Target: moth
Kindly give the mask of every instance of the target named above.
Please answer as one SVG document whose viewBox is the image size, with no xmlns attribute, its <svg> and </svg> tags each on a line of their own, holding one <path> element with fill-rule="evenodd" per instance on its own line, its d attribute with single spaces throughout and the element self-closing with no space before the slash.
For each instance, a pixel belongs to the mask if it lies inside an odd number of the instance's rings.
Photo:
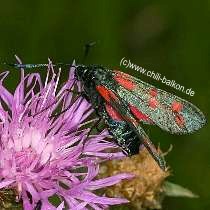
<svg viewBox="0 0 210 210">
<path fill-rule="evenodd" d="M 166 168 L 165 160 L 153 144 L 148 136 L 142 128 L 141 124 L 155 125 L 168 132 L 174 134 L 185 134 L 192 133 L 202 127 L 206 122 L 204 114 L 193 104 L 179 97 L 158 88 L 128 74 L 115 70 L 111 70 L 100 65 L 77 65 L 75 68 L 75 75 L 77 80 L 81 81 L 83 88 L 85 98 L 91 103 L 97 114 L 101 118 L 103 118 L 111 135 L 112 135 L 117 143 L 127 155 L 139 154 L 139 148 L 143 145 L 149 152 L 160 167 L 161 169 L 165 170 Z M 48 64 L 13 64 L 19 68 L 29 68 L 46 66 Z"/>
</svg>

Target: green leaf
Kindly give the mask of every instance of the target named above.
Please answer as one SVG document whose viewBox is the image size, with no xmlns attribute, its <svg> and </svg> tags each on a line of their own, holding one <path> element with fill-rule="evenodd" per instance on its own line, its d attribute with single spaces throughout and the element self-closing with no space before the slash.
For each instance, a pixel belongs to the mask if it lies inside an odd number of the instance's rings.
<svg viewBox="0 0 210 210">
<path fill-rule="evenodd" d="M 165 193 L 166 196 L 177 197 L 183 197 L 194 198 L 198 198 L 199 196 L 195 194 L 191 191 L 179 185 L 166 181 L 165 182 L 163 186 L 163 189 Z"/>
</svg>

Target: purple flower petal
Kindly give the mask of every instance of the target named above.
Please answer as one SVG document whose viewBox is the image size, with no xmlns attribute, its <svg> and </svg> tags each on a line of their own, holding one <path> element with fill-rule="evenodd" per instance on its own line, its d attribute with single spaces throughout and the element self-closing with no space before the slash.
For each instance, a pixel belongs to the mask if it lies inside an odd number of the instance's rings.
<svg viewBox="0 0 210 210">
<path fill-rule="evenodd" d="M 116 184 L 123 179 L 128 179 L 133 177 L 129 174 L 121 174 L 111 177 L 100 179 L 96 179 L 99 172 L 100 163 L 107 160 L 125 157 L 122 152 L 106 152 L 110 149 L 118 147 L 114 143 L 110 142 L 106 139 L 109 135 L 108 131 L 104 129 L 101 133 L 94 135 L 88 135 L 90 128 L 83 128 L 91 124 L 90 116 L 94 110 L 86 99 L 80 96 L 75 100 L 75 95 L 68 90 L 72 88 L 82 89 L 81 83 L 77 81 L 74 75 L 75 67 L 72 67 L 68 79 L 58 91 L 58 85 L 61 69 L 57 75 L 50 59 L 46 79 L 43 85 L 39 73 L 25 74 L 24 69 L 21 69 L 21 81 L 17 86 L 14 94 L 10 93 L 2 84 L 8 73 L 9 72 L 0 73 L 0 137 L 1 141 L 0 148 L 0 188 L 6 187 L 15 189 L 18 195 L 23 201 L 23 208 L 26 210 L 33 210 L 40 201 L 42 210 L 60 210 L 64 208 L 64 201 L 69 209 L 80 210 L 94 209 L 98 210 L 107 208 L 108 206 L 127 202 L 127 199 L 117 198 L 110 198 L 103 196 L 98 196 L 91 191 Z M 61 199 L 61 203 L 58 207 L 54 207 L 47 199 L 55 194 Z M 19 57 L 17 61 L 21 63 Z"/>
<path fill-rule="evenodd" d="M 76 195 L 75 194 L 75 198 L 85 201 L 89 202 L 90 203 L 95 203 L 105 205 L 115 205 L 124 203 L 128 203 L 129 201 L 127 199 L 119 198 L 111 198 L 103 196 L 98 196 L 90 192 L 84 191 L 80 194 Z"/>
<path fill-rule="evenodd" d="M 63 202 L 55 209 L 58 210 L 63 210 L 64 206 L 64 202 Z"/>
<path fill-rule="evenodd" d="M 0 84 L 0 96 L 2 99 L 7 105 L 7 106 L 11 108 L 13 103 L 13 96 L 12 95 L 7 89 L 3 87 L 1 83 Z"/>
<path fill-rule="evenodd" d="M 0 189 L 8 186 L 14 182 L 16 181 L 14 180 L 3 180 L 5 181 L 1 181 L 0 184 Z"/>
<path fill-rule="evenodd" d="M 105 178 L 98 180 L 89 182 L 88 186 L 86 187 L 90 190 L 94 190 L 99 189 L 105 187 L 111 186 L 116 184 L 120 182 L 121 180 L 126 179 L 131 179 L 135 176 L 133 174 L 123 173 L 125 174 L 120 174 L 110 177 Z"/>
</svg>

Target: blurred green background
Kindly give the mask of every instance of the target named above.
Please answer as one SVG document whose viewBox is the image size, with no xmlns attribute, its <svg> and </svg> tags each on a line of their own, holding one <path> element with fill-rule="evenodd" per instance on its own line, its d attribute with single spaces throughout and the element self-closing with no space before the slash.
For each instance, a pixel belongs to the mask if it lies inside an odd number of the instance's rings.
<svg viewBox="0 0 210 210">
<path fill-rule="evenodd" d="M 197 105 L 205 114 L 208 120 L 210 99 L 210 84 L 209 79 L 210 64 L 209 60 L 210 32 L 210 13 L 208 1 L 169 1 L 165 0 L 159 1 L 132 0 L 128 1 L 117 0 L 113 1 L 107 0 L 93 1 L 69 0 L 59 1 L 39 0 L 33 1 L 24 0 L 20 1 L 2 1 L 0 9 L 0 62 L 15 62 L 14 54 L 19 55 L 25 63 L 46 63 L 48 56 L 52 58 L 54 62 L 65 62 L 70 63 L 74 59 L 80 63 L 83 53 L 83 46 L 90 41 L 97 41 L 97 45 L 92 50 L 86 62 L 88 64 L 95 63 L 102 64 L 111 68 L 119 67 L 119 63 L 122 57 L 130 59 L 135 63 L 149 70 L 153 70 L 182 85 L 195 91 L 195 96 L 192 97 L 132 70 L 120 68 L 143 80 L 175 94 Z M 149 134 L 156 144 L 160 142 L 162 150 L 167 150 L 170 144 L 174 146 L 172 151 L 167 157 L 167 161 L 173 172 L 170 180 L 190 189 L 201 197 L 197 199 L 177 198 L 166 198 L 163 204 L 163 210 L 210 210 L 210 153 L 209 124 L 199 131 L 192 135 L 178 136 L 171 135 L 156 128 L 149 128 Z M 10 88 L 14 90 L 17 80 L 18 70 L 13 70 L 8 79 Z M 2 66 L 1 71 L 8 69 Z"/>
</svg>

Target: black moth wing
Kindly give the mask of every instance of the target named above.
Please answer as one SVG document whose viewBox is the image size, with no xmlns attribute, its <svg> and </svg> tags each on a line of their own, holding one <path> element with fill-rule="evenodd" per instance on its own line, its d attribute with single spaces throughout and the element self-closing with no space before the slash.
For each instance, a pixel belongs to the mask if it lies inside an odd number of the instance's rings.
<svg viewBox="0 0 210 210">
<path fill-rule="evenodd" d="M 191 133 L 201 128 L 206 122 L 205 116 L 203 114 L 196 106 L 189 102 L 183 99 L 165 91 L 157 88 L 134 77 L 130 75 L 117 71 L 112 71 L 113 79 L 118 87 L 116 90 L 117 94 L 125 101 L 129 104 L 133 106 L 140 111 L 143 115 L 147 117 L 158 126 L 162 129 L 174 134 L 182 134 Z"/>
<path fill-rule="evenodd" d="M 96 88 L 101 97 L 103 98 L 105 103 L 109 105 L 114 110 L 118 113 L 124 122 L 124 126 L 135 134 L 135 138 L 134 139 L 136 142 L 137 138 L 140 142 L 140 143 L 136 145 L 136 146 L 139 151 L 139 147 L 142 143 L 164 171 L 166 167 L 164 158 L 159 153 L 147 135 L 133 115 L 130 110 L 127 102 L 121 97 L 119 95 L 117 92 L 118 86 L 113 83 L 115 82 L 111 81 L 106 82 L 106 80 L 103 80 L 100 84 L 96 86 Z M 110 122 L 110 118 L 111 120 L 112 116 L 110 116 L 106 110 L 106 114 L 109 115 L 107 119 L 108 125 L 110 129 L 111 132 L 117 140 L 120 145 L 124 145 L 128 147 L 126 151 L 130 151 L 132 150 L 131 146 L 134 142 L 133 141 L 131 145 L 128 141 L 127 144 L 123 144 L 120 139 L 120 138 L 124 141 L 128 140 L 125 135 L 124 137 L 126 138 L 122 138 L 123 136 L 122 129 L 119 134 L 118 136 L 117 133 L 115 129 L 116 126 L 121 126 L 120 122 L 115 121 L 117 123 L 115 127 L 113 126 L 114 121 Z M 129 154 L 132 155 L 132 153 Z"/>
<path fill-rule="evenodd" d="M 121 147 L 123 152 L 127 155 L 134 155 L 139 153 L 139 149 L 141 144 L 141 142 L 135 132 L 126 121 L 122 120 L 117 120 L 110 116 L 107 112 L 106 107 L 108 107 L 109 106 L 112 110 L 113 108 L 106 103 L 100 111 L 103 118 L 104 119 L 109 131 L 114 137 L 115 142 Z"/>
</svg>

